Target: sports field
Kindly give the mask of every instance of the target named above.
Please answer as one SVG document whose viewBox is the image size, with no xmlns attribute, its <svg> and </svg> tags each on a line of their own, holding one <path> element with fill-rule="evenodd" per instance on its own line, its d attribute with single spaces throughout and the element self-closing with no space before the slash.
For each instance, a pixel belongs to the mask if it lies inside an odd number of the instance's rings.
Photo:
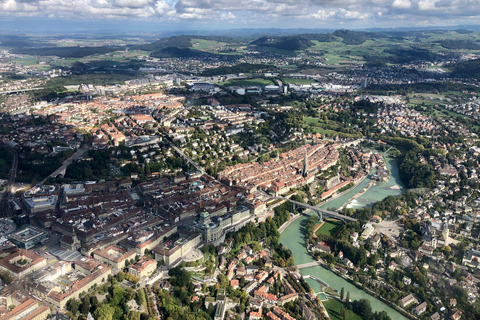
<svg viewBox="0 0 480 320">
<path fill-rule="evenodd" d="M 253 79 L 233 79 L 222 83 L 218 83 L 221 85 L 228 86 L 243 86 L 256 85 L 260 86 L 271 85 L 274 83 L 272 81 L 260 78 L 255 78 Z"/>
<path fill-rule="evenodd" d="M 342 222 L 337 220 L 332 219 L 328 219 L 320 224 L 316 231 L 315 230 L 315 235 L 317 236 L 322 235 L 320 234 L 327 235 L 333 237 L 338 231 L 342 225 Z"/>
</svg>

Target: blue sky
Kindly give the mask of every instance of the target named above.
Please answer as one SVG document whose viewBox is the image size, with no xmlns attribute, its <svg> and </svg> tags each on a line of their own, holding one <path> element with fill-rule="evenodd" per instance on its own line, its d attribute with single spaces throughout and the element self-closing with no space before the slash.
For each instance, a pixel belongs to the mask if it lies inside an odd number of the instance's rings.
<svg viewBox="0 0 480 320">
<path fill-rule="evenodd" d="M 7 30 L 38 31 L 44 28 L 67 31 L 101 29 L 111 30 L 117 28 L 121 31 L 131 29 L 135 31 L 153 31 L 172 30 L 252 28 L 325 28 L 329 29 L 344 28 L 401 27 L 415 27 L 478 24 L 480 16 L 480 7 L 477 0 L 174 0 L 0 0 L 0 30 Z"/>
</svg>

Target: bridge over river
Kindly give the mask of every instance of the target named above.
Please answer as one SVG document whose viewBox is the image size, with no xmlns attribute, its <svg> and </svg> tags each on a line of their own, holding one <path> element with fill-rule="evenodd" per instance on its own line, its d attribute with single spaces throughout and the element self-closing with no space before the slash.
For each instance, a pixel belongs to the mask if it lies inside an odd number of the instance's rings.
<svg viewBox="0 0 480 320">
<path fill-rule="evenodd" d="M 346 222 L 350 221 L 351 222 L 355 222 L 358 220 L 357 219 L 350 217 L 344 215 L 339 213 L 323 209 L 303 203 L 282 197 L 276 197 L 280 199 L 284 199 L 289 201 L 296 206 L 304 207 L 304 208 L 315 211 L 319 215 L 320 221 L 321 219 L 322 221 L 324 216 L 337 219 Z"/>
<path fill-rule="evenodd" d="M 301 269 L 317 266 L 320 266 L 321 265 L 320 261 L 312 261 L 314 262 L 303 263 L 305 264 L 300 264 L 295 266 L 296 268 Z"/>
</svg>

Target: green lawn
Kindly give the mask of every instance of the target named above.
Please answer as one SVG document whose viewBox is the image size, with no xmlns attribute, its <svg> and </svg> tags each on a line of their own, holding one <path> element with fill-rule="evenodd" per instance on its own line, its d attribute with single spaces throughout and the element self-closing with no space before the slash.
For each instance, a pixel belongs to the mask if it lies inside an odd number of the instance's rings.
<svg viewBox="0 0 480 320">
<path fill-rule="evenodd" d="M 326 220 L 324 224 L 316 231 L 316 235 L 318 236 L 322 234 L 330 236 L 334 236 L 340 228 L 342 226 L 342 222 L 341 222 L 337 220 L 329 219 L 330 220 Z"/>
<path fill-rule="evenodd" d="M 272 81 L 263 79 L 261 78 L 255 78 L 253 79 L 247 79 L 229 80 L 225 82 L 221 83 L 219 83 L 220 85 L 229 86 L 241 86 L 256 85 L 263 86 L 268 85 L 272 85 L 273 83 Z"/>
<path fill-rule="evenodd" d="M 318 125 L 320 124 L 320 120 L 319 118 L 309 117 L 304 117 L 304 119 L 303 120 L 306 125 L 309 125 L 313 123 L 313 124 Z"/>
<path fill-rule="evenodd" d="M 323 302 L 324 305 L 329 315 L 332 320 L 342 320 L 341 316 L 340 315 L 340 310 L 342 306 L 344 306 L 345 305 L 341 302 L 335 299 L 328 299 L 328 301 Z M 346 320 L 362 320 L 362 318 L 358 315 L 353 312 L 353 311 L 349 310 L 348 313 Z"/>
<path fill-rule="evenodd" d="M 308 117 L 304 117 L 303 120 L 304 124 L 312 129 L 315 133 L 319 133 L 323 135 L 335 136 L 346 137 L 357 137 L 361 134 L 353 130 L 349 133 L 342 132 L 337 130 L 344 126 L 343 124 L 332 120 L 328 120 L 327 122 L 320 118 Z"/>
<path fill-rule="evenodd" d="M 284 79 L 284 81 L 286 84 L 294 83 L 293 84 L 301 85 L 314 83 L 315 81 L 311 79 L 299 79 L 288 78 Z"/>
</svg>

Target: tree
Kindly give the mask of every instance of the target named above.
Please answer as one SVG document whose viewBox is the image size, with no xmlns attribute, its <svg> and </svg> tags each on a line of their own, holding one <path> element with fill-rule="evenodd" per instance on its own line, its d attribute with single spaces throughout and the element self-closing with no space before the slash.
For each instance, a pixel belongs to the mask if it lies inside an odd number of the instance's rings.
<svg viewBox="0 0 480 320">
<path fill-rule="evenodd" d="M 218 278 L 218 282 L 220 286 L 220 287 L 225 288 L 227 288 L 229 284 L 228 277 L 226 275 L 220 274 L 219 274 Z"/>
<path fill-rule="evenodd" d="M 346 308 L 342 306 L 340 310 L 340 315 L 342 320 L 346 320 L 348 315 L 348 309 L 346 309 Z"/>
<path fill-rule="evenodd" d="M 239 285 L 242 289 L 246 284 L 247 283 L 244 276 L 243 276 L 240 278 Z"/>
<path fill-rule="evenodd" d="M 145 305 L 146 303 L 146 299 L 144 290 L 143 289 L 138 291 L 137 290 L 136 299 L 137 303 L 140 305 Z"/>
<path fill-rule="evenodd" d="M 10 272 L 0 272 L 0 279 L 8 285 L 12 283 L 13 280 L 9 273 Z"/>
<path fill-rule="evenodd" d="M 448 258 L 450 256 L 451 252 L 451 247 L 447 245 L 445 245 L 441 247 L 440 251 Z"/>
<path fill-rule="evenodd" d="M 73 298 L 69 300 L 68 299 L 66 306 L 66 307 L 68 311 L 72 312 L 73 315 L 76 315 L 79 310 L 80 305 L 80 301 L 77 300 Z"/>
<path fill-rule="evenodd" d="M 91 297 L 87 296 L 85 298 L 84 296 L 83 302 L 81 306 L 81 313 L 84 314 L 88 314 L 90 311 L 90 306 L 91 306 L 90 302 L 90 298 Z"/>
<path fill-rule="evenodd" d="M 137 311 L 131 311 L 126 314 L 123 315 L 123 320 L 140 320 L 141 317 L 141 313 Z"/>
<path fill-rule="evenodd" d="M 102 304 L 95 310 L 94 314 L 94 318 L 98 320 L 112 320 L 115 312 L 115 308 L 108 304 Z"/>
<path fill-rule="evenodd" d="M 361 299 L 352 303 L 353 309 L 353 311 L 361 316 L 362 318 L 367 319 L 371 319 L 373 315 L 371 306 L 369 301 L 365 299 Z"/>
<path fill-rule="evenodd" d="M 350 294 L 351 293 L 347 292 L 346 299 L 347 302 L 351 301 L 350 300 Z"/>
<path fill-rule="evenodd" d="M 343 302 L 344 296 L 344 287 L 341 288 L 340 296 L 340 300 L 342 300 Z"/>
<path fill-rule="evenodd" d="M 96 295 L 92 295 L 91 298 L 91 303 L 90 303 L 93 308 L 97 308 L 99 303 L 98 298 L 97 299 Z"/>
</svg>

